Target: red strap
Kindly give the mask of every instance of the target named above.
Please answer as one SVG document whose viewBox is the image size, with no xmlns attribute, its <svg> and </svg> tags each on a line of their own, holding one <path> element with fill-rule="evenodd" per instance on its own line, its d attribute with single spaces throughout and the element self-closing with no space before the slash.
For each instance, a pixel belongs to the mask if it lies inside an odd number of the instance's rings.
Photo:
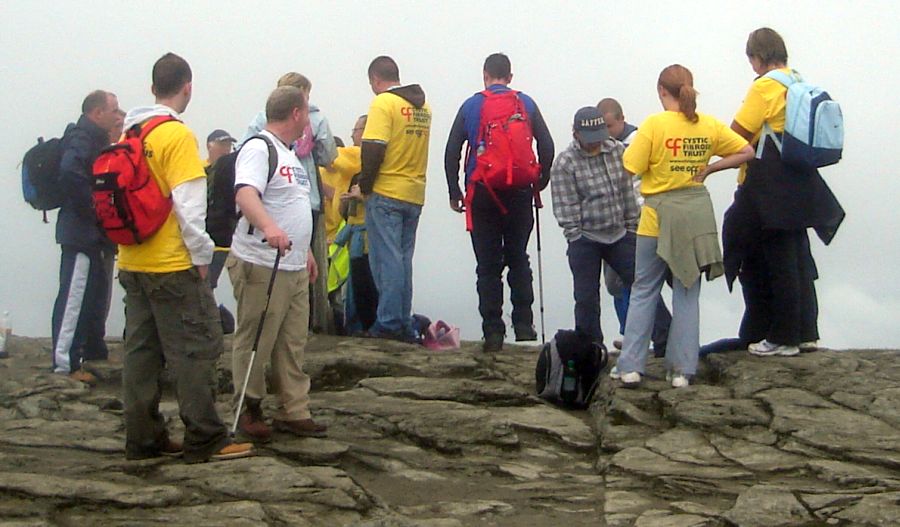
<svg viewBox="0 0 900 527">
<path fill-rule="evenodd" d="M 176 121 L 178 120 L 170 115 L 163 115 L 161 116 L 153 117 L 143 125 L 140 128 L 140 138 L 142 142 L 144 141 L 147 136 L 151 132 L 158 126 L 166 122 L 172 121 Z"/>
</svg>

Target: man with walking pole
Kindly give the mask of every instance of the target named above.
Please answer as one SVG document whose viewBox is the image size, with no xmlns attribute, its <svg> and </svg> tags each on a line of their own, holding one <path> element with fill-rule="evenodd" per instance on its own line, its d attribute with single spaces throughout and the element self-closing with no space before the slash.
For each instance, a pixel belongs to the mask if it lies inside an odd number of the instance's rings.
<svg viewBox="0 0 900 527">
<path fill-rule="evenodd" d="M 511 318 L 516 341 L 532 341 L 538 338 L 534 328 L 532 306 L 534 301 L 533 280 L 527 248 L 536 217 L 531 210 L 534 202 L 536 215 L 540 205 L 540 191 L 548 185 L 554 153 L 553 140 L 536 104 L 529 96 L 508 87 L 512 80 L 511 63 L 506 55 L 496 52 L 485 59 L 483 70 L 484 89 L 467 99 L 460 108 L 451 129 L 445 152 L 445 166 L 451 209 L 467 215 L 467 228 L 470 232 L 477 263 L 477 288 L 484 340 L 483 352 L 496 352 L 502 349 L 507 326 L 503 319 L 503 271 L 506 266 L 512 306 Z M 465 200 L 459 184 L 459 165 L 463 143 L 468 143 L 465 161 Z M 537 159 L 534 153 L 534 142 L 537 146 Z"/>
<path fill-rule="evenodd" d="M 272 430 L 264 419 L 261 402 L 266 392 L 264 364 L 271 362 L 272 385 L 277 401 L 273 424 L 275 429 L 300 436 L 324 436 L 327 428 L 313 420 L 308 407 L 310 380 L 302 369 L 303 355 L 308 335 L 309 305 L 309 285 L 317 276 L 316 263 L 309 248 L 312 230 L 312 216 L 309 198 L 311 181 L 290 146 L 303 132 L 308 122 L 308 104 L 304 93 L 295 87 L 284 86 L 273 91 L 266 104 L 267 126 L 261 133 L 245 142 L 237 158 L 235 168 L 235 200 L 241 215 L 233 237 L 231 253 L 226 263 L 237 303 L 237 322 L 233 354 L 233 379 L 236 390 L 237 430 L 257 443 L 271 440 Z M 278 157 L 274 173 L 270 173 L 269 149 L 273 147 Z"/>
</svg>

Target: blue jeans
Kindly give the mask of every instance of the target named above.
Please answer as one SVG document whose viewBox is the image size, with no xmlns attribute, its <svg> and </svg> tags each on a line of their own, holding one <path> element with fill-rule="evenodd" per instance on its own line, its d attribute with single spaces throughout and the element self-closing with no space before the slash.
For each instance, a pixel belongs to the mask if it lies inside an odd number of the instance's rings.
<svg viewBox="0 0 900 527">
<path fill-rule="evenodd" d="M 422 206 L 390 198 L 374 193 L 366 201 L 366 222 L 369 240 L 369 262 L 375 284 L 379 294 L 376 321 L 369 331 L 374 335 L 395 336 L 415 336 L 411 316 L 412 308 L 412 262 L 415 246 L 416 233 Z"/>
</svg>

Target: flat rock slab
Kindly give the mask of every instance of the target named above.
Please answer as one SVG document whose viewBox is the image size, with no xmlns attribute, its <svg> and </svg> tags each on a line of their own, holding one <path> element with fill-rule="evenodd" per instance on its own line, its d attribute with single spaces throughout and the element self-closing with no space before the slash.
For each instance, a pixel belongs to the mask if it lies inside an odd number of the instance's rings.
<svg viewBox="0 0 900 527">
<path fill-rule="evenodd" d="M 851 522 L 855 525 L 862 525 L 875 527 L 900 525 L 900 492 L 894 492 L 864 496 L 858 503 L 843 510 L 834 516 Z"/>
<path fill-rule="evenodd" d="M 723 479 L 749 478 L 753 473 L 739 468 L 706 466 L 674 461 L 644 448 L 632 447 L 623 450 L 614 455 L 611 460 L 611 464 L 626 471 L 651 476 L 677 476 L 691 478 L 716 480 Z"/>
<path fill-rule="evenodd" d="M 253 527 L 266 524 L 268 517 L 266 511 L 260 503 L 252 501 L 234 501 L 213 504 L 182 507 L 167 507 L 150 509 L 106 510 L 98 514 L 72 513 L 65 513 L 61 516 L 68 524 L 75 525 L 160 525 L 186 527 Z"/>
<path fill-rule="evenodd" d="M 787 488 L 758 485 L 750 488 L 739 496 L 733 508 L 725 514 L 725 518 L 739 527 L 785 527 L 799 525 L 809 521 L 812 519 L 806 509 Z"/>
<path fill-rule="evenodd" d="M 401 377 L 377 377 L 361 380 L 359 385 L 382 395 L 386 395 L 425 400 L 439 400 L 454 401 L 469 404 L 478 404 L 485 403 L 498 406 L 513 405 L 531 405 L 536 402 L 534 397 L 522 388 L 506 382 L 497 380 L 475 380 L 451 378 Z"/>
<path fill-rule="evenodd" d="M 160 467 L 157 473 L 158 478 L 171 483 L 186 486 L 199 491 L 209 492 L 238 499 L 266 502 L 307 502 L 323 504 L 340 509 L 364 510 L 372 506 L 366 494 L 342 470 L 325 467 L 295 467 L 274 458 L 258 456 L 233 461 L 192 465 L 173 464 Z"/>
<path fill-rule="evenodd" d="M 181 489 L 171 485 L 146 485 L 137 479 L 129 484 L 93 479 L 82 479 L 44 474 L 1 472 L 0 477 L 0 490 L 24 494 L 38 498 L 50 498 L 64 501 L 106 503 L 112 503 L 125 506 L 158 507 L 175 504 L 181 500 L 183 495 Z"/>
<path fill-rule="evenodd" d="M 285 457 L 303 463 L 317 465 L 323 464 L 328 465 L 337 464 L 345 454 L 349 452 L 350 448 L 348 444 L 328 439 L 310 438 L 284 440 L 280 439 L 266 445 L 265 448 Z"/>
<path fill-rule="evenodd" d="M 535 406 L 523 407 L 500 407 L 493 410 L 494 415 L 507 420 L 514 428 L 540 434 L 565 446 L 577 449 L 591 450 L 597 447 L 595 435 L 589 425 L 583 420 L 570 413 L 545 404 L 540 404 Z"/>
<path fill-rule="evenodd" d="M 317 399 L 318 406 L 332 411 L 340 415 L 349 415 L 362 417 L 364 421 L 390 435 L 404 435 L 422 446 L 448 452 L 459 452 L 463 446 L 480 444 L 506 448 L 519 446 L 519 439 L 509 422 L 494 411 L 451 401 L 420 401 L 388 396 L 379 396 L 370 390 L 356 389 L 347 391 L 322 393 Z"/>
</svg>

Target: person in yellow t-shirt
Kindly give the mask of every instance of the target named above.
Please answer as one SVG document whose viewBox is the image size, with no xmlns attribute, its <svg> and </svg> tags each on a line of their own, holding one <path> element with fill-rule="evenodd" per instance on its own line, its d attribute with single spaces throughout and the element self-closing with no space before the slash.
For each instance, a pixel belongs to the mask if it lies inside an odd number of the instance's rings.
<svg viewBox="0 0 900 527">
<path fill-rule="evenodd" d="M 417 337 L 412 318 L 412 264 L 417 226 L 424 201 L 427 159 L 431 122 L 431 111 L 425 100 L 425 93 L 418 84 L 400 85 L 399 67 L 391 57 L 381 56 L 373 60 L 368 69 L 369 83 L 376 96 L 370 106 L 361 148 L 362 168 L 359 184 L 362 194 L 366 196 L 366 216 L 372 273 L 379 292 L 377 320 L 369 330 L 370 336 L 417 342 Z"/>
<path fill-rule="evenodd" d="M 244 457 L 253 453 L 252 445 L 232 443 L 224 424 L 217 414 L 212 384 L 216 361 L 223 348 L 222 330 L 212 290 L 206 280 L 207 269 L 213 255 L 213 243 L 205 230 L 206 199 L 207 191 L 204 171 L 195 135 L 178 120 L 161 124 L 145 138 L 144 154 L 154 180 L 164 195 L 172 199 L 173 209 L 162 228 L 141 244 L 119 247 L 119 279 L 125 291 L 126 325 L 124 349 L 123 381 L 126 436 L 126 459 L 141 459 L 181 453 L 187 462 Z M 154 63 L 152 91 L 156 98 L 155 106 L 134 108 L 126 115 L 125 126 L 129 128 L 161 115 L 179 116 L 187 107 L 192 95 L 192 73 L 187 61 L 169 52 Z M 170 439 L 158 407 L 161 396 L 160 379 L 165 365 L 175 383 L 180 415 L 185 426 L 183 444 Z"/>
<path fill-rule="evenodd" d="M 638 228 L 634 280 L 626 323 L 622 352 L 615 373 L 627 387 L 639 384 L 644 371 L 659 293 L 668 274 L 672 273 L 673 315 L 666 351 L 666 363 L 673 387 L 685 387 L 696 370 L 699 351 L 699 298 L 701 270 L 708 268 L 708 278 L 715 278 L 714 269 L 720 273 L 722 263 L 711 200 L 703 184 L 706 177 L 721 170 L 737 167 L 751 158 L 754 153 L 745 140 L 713 117 L 697 113 L 692 73 L 677 63 L 664 69 L 658 78 L 657 93 L 665 111 L 648 117 L 638 129 L 637 135 L 623 154 L 625 170 L 642 177 L 641 192 L 645 199 Z M 720 160 L 708 163 L 713 156 L 722 156 Z"/>
<path fill-rule="evenodd" d="M 333 242 L 340 224 L 343 219 L 341 213 L 341 195 L 349 190 L 351 178 L 361 172 L 361 156 L 360 147 L 362 139 L 362 134 L 365 128 L 367 116 L 363 115 L 358 118 L 351 132 L 352 146 L 339 145 L 337 149 L 337 156 L 330 167 L 320 169 L 323 185 L 325 189 L 325 194 L 332 197 L 326 197 L 324 209 L 325 213 L 326 239 L 329 245 Z"/>
<path fill-rule="evenodd" d="M 727 339 L 710 345 L 707 349 L 710 353 L 727 344 L 728 349 L 747 349 L 751 354 L 763 356 L 789 356 L 816 349 L 819 336 L 817 327 L 818 305 L 814 283 L 817 273 L 806 229 L 815 227 L 826 244 L 830 242 L 844 216 L 843 210 L 817 171 L 798 170 L 781 162 L 780 153 L 772 140 L 760 138 L 765 124 L 776 134 L 782 133 L 785 125 L 787 87 L 766 75 L 774 70 L 791 75 L 785 43 L 777 31 L 764 27 L 753 31 L 748 37 L 745 53 L 756 76 L 730 128 L 752 143 L 764 141 L 759 159 L 752 159 L 742 168 L 734 201 L 725 216 L 723 243 L 725 247 L 726 277 L 730 285 L 736 276 L 741 281 L 745 308 L 738 339 Z"/>
</svg>

